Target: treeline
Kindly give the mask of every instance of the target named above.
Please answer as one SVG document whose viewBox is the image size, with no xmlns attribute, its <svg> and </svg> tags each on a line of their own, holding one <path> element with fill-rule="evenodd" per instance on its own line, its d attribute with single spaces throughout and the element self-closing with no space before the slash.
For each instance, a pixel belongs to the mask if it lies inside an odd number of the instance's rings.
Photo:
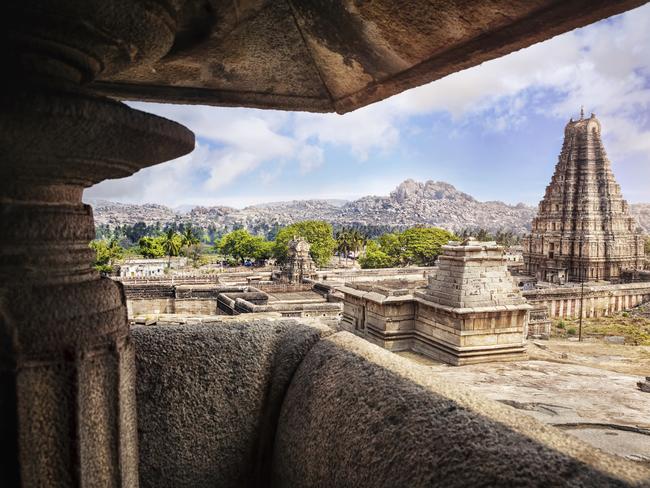
<svg viewBox="0 0 650 488">
<path fill-rule="evenodd" d="M 492 233 L 486 229 L 482 228 L 467 228 L 458 233 L 458 236 L 463 240 L 470 237 L 474 237 L 479 241 L 496 241 L 497 244 L 507 247 L 521 244 L 523 236 L 519 234 L 517 234 L 510 230 L 500 230 L 494 233 Z"/>
<path fill-rule="evenodd" d="M 214 227 L 210 232 L 181 223 L 147 225 L 143 221 L 134 225 L 118 226 L 111 230 L 101 225 L 97 231 L 98 238 L 90 244 L 96 252 L 95 266 L 101 271 L 110 273 L 116 260 L 129 257 L 157 258 L 181 256 L 187 256 L 194 266 L 198 267 L 209 262 L 206 255 L 213 254 L 226 266 L 260 264 L 274 258 L 279 264 L 286 261 L 289 241 L 295 236 L 304 237 L 311 245 L 310 253 L 315 263 L 320 267 L 328 266 L 333 256 L 338 256 L 339 262 L 343 260 L 356 259 L 362 268 L 379 268 L 414 265 L 419 266 L 429 266 L 433 265 L 443 245 L 449 241 L 474 237 L 481 241 L 494 240 L 505 246 L 518 244 L 521 238 L 510 231 L 502 231 L 492 234 L 484 229 L 464 229 L 458 236 L 441 228 L 429 227 L 414 227 L 401 231 L 385 232 L 377 236 L 365 233 L 357 226 L 334 228 L 331 224 L 321 221 L 303 221 L 284 227 L 273 228 L 273 238 L 252 234 L 244 229 L 237 229 L 220 236 Z"/>
<path fill-rule="evenodd" d="M 213 246 L 225 235 L 230 232 L 243 229 L 242 225 L 236 225 L 227 231 L 210 223 L 206 228 L 191 223 L 175 222 L 148 224 L 144 222 L 138 222 L 134 224 L 125 224 L 112 227 L 106 224 L 98 225 L 96 229 L 96 240 L 116 240 L 122 247 L 126 248 L 136 245 L 142 237 L 156 237 L 170 230 L 183 234 L 187 228 L 191 228 L 200 241 Z M 353 222 L 345 225 L 333 224 L 334 237 L 340 233 L 355 232 L 367 240 L 374 239 L 386 234 L 404 232 L 409 226 L 386 224 L 368 224 L 357 222 Z M 521 241 L 522 235 L 516 233 L 511 230 L 503 229 L 493 232 L 483 228 L 466 228 L 457 233 L 460 238 L 474 237 L 480 240 L 494 240 L 505 246 L 518 245 Z M 246 229 L 253 235 L 261 236 L 268 241 L 274 241 L 278 233 L 283 227 L 277 224 L 258 223 Z"/>
<path fill-rule="evenodd" d="M 146 236 L 141 237 L 135 246 L 124 246 L 114 237 L 110 239 L 97 239 L 91 242 L 90 247 L 96 252 L 94 267 L 104 274 L 112 272 L 115 261 L 128 257 L 161 258 L 167 256 L 170 263 L 172 257 L 183 255 L 192 259 L 194 265 L 198 267 L 201 263 L 203 248 L 198 234 L 190 227 L 186 227 L 182 233 L 170 229 L 160 233 L 154 237 Z"/>
<path fill-rule="evenodd" d="M 359 263 L 362 268 L 381 268 L 412 265 L 421 266 L 432 266 L 441 251 L 441 247 L 450 241 L 459 239 L 454 234 L 443 229 L 432 227 L 414 227 L 401 232 L 386 233 L 367 243 L 365 252 L 359 259 Z"/>
<path fill-rule="evenodd" d="M 287 257 L 289 241 L 295 236 L 301 236 L 311 244 L 311 255 L 317 265 L 322 267 L 327 265 L 339 245 L 335 239 L 332 226 L 326 222 L 316 221 L 304 221 L 279 229 L 272 241 L 260 236 L 255 236 L 243 229 L 234 230 L 217 239 L 211 246 L 200 231 L 188 226 L 182 227 L 182 232 L 170 226 L 165 230 L 154 226 L 153 231 L 142 226 L 138 227 L 140 233 L 127 236 L 120 240 L 121 230 L 116 234 L 111 234 L 111 238 L 101 237 L 91 242 L 90 247 L 96 251 L 95 267 L 102 272 L 110 274 L 116 261 L 123 258 L 132 257 L 157 258 L 168 257 L 170 263 L 172 257 L 185 256 L 191 259 L 195 268 L 206 262 L 205 254 L 217 254 L 225 264 L 233 266 L 244 264 L 261 263 L 272 258 L 283 263 Z M 131 242 L 137 235 L 141 235 L 135 245 Z"/>
<path fill-rule="evenodd" d="M 138 244 L 140 240 L 144 237 L 156 238 L 167 232 L 172 231 L 179 234 L 183 234 L 189 228 L 199 241 L 209 244 L 213 244 L 223 233 L 218 231 L 214 224 L 210 224 L 207 228 L 203 228 L 186 223 L 175 222 L 148 224 L 144 222 L 138 222 L 134 224 L 125 224 L 112 227 L 106 224 L 96 226 L 96 240 L 116 241 L 121 246 L 125 248 L 131 247 Z"/>
</svg>

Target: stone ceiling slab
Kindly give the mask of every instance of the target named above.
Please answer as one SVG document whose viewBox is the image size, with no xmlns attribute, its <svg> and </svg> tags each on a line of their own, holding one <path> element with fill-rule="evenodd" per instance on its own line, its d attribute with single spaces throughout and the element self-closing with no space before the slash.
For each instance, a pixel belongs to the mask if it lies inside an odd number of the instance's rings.
<svg viewBox="0 0 650 488">
<path fill-rule="evenodd" d="M 169 54 L 152 65 L 143 66 L 98 80 L 94 88 L 120 99 L 230 106 L 240 106 L 343 113 L 550 38 L 554 36 L 644 4 L 646 0 L 413 0 L 402 2 L 390 0 L 243 0 L 228 2 L 213 0 L 190 0 L 185 6 L 175 43 Z"/>
</svg>

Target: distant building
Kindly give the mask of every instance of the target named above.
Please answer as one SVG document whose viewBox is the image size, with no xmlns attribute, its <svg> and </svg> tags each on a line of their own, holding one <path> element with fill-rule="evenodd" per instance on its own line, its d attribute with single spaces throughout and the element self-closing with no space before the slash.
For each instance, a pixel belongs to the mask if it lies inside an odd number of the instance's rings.
<svg viewBox="0 0 650 488">
<path fill-rule="evenodd" d="M 629 213 L 628 204 L 622 197 L 620 187 L 616 182 L 601 139 L 601 124 L 593 113 L 587 120 L 582 113 L 578 122 L 571 119 L 566 126 L 563 147 L 551 181 L 539 206 L 538 213 L 532 224 L 531 234 L 524 239 L 525 272 L 543 281 L 561 284 L 567 281 L 598 280 L 619 280 L 622 269 L 641 269 L 643 265 L 643 238 L 636 230 L 637 224 Z"/>
<path fill-rule="evenodd" d="M 121 278 L 132 278 L 136 277 L 141 278 L 163 276 L 165 271 L 169 267 L 173 270 L 187 265 L 187 258 L 181 257 L 177 258 L 172 258 L 170 262 L 168 258 L 152 259 L 135 259 L 125 260 L 115 267 L 114 273 Z"/>
</svg>

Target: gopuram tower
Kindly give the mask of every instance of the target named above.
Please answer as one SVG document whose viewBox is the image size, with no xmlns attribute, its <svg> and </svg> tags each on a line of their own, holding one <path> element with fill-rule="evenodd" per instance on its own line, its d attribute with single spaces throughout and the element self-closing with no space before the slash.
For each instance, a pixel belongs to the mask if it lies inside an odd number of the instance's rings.
<svg viewBox="0 0 650 488">
<path fill-rule="evenodd" d="M 585 120 L 583 110 L 578 121 L 571 119 L 566 126 L 563 147 L 551 181 L 539 206 L 537 216 L 533 219 L 531 234 L 524 239 L 524 258 L 526 274 L 535 275 L 538 280 L 561 284 L 567 281 L 607 280 L 618 281 L 622 269 L 640 269 L 643 263 L 643 238 L 636 230 L 637 224 L 628 212 L 628 204 L 622 197 L 620 187 L 616 182 L 601 139 L 601 126 L 594 114 Z"/>
</svg>

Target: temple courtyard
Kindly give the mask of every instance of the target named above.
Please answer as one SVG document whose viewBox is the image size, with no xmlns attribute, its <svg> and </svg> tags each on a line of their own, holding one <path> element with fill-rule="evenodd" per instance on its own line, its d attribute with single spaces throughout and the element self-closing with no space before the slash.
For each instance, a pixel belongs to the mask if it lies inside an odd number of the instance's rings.
<svg viewBox="0 0 650 488">
<path fill-rule="evenodd" d="M 581 342 L 571 339 L 552 339 L 548 341 L 528 341 L 526 348 L 530 359 L 526 361 L 484 363 L 455 367 L 434 361 L 422 355 L 407 351 L 398 354 L 431 369 L 433 373 L 457 385 L 512 407 L 543 422 L 557 427 L 605 451 L 650 466 L 650 394 L 640 391 L 635 384 L 650 371 L 650 346 L 629 346 L 590 340 Z"/>
</svg>

